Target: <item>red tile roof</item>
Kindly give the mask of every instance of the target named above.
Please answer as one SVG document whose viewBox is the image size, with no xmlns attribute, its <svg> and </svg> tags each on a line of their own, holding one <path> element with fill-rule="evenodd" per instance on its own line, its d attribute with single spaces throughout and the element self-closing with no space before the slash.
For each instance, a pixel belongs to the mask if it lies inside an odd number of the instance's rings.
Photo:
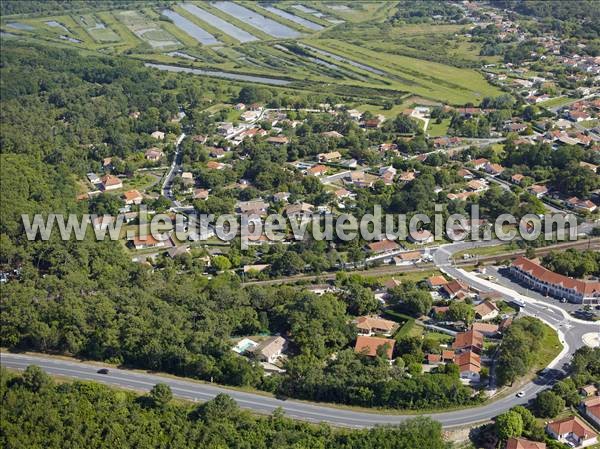
<svg viewBox="0 0 600 449">
<path fill-rule="evenodd" d="M 580 438 L 587 439 L 597 435 L 591 428 L 577 417 L 573 416 L 568 418 L 548 423 L 548 428 L 553 432 L 558 435 L 562 435 L 572 433 Z"/>
<path fill-rule="evenodd" d="M 546 449 L 546 444 L 542 442 L 538 442 L 527 440 L 523 438 L 508 438 L 506 445 L 506 449 Z"/>
<path fill-rule="evenodd" d="M 465 332 L 460 332 L 456 334 L 455 340 L 452 346 L 453 349 L 461 349 L 465 348 L 474 347 L 481 349 L 483 346 L 483 335 L 479 332 L 472 329 Z"/>
<path fill-rule="evenodd" d="M 376 252 L 383 252 L 392 251 L 400 249 L 400 246 L 396 242 L 389 240 L 383 240 L 376 242 L 370 243 L 368 246 L 371 251 Z"/>
<path fill-rule="evenodd" d="M 481 369 L 481 359 L 479 355 L 471 351 L 466 351 L 466 352 L 459 354 L 455 357 L 455 362 L 459 367 L 460 372 L 470 371 L 479 373 Z"/>
<path fill-rule="evenodd" d="M 387 345 L 386 352 L 387 358 L 390 359 L 392 358 L 395 340 L 391 339 L 375 337 L 365 336 L 358 336 L 356 342 L 354 351 L 357 353 L 362 353 L 369 356 L 377 356 L 377 349 L 382 346 Z"/>
<path fill-rule="evenodd" d="M 600 281 L 586 281 L 578 279 L 573 279 L 563 275 L 553 272 L 538 264 L 524 257 L 519 257 L 513 262 L 513 266 L 518 268 L 539 280 L 555 285 L 561 285 L 566 288 L 573 290 L 587 297 L 600 294 Z"/>
</svg>

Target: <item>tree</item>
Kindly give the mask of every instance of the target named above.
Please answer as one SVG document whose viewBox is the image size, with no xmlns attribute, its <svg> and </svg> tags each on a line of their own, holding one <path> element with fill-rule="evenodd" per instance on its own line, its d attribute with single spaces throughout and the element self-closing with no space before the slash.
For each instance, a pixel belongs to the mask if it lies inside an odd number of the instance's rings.
<svg viewBox="0 0 600 449">
<path fill-rule="evenodd" d="M 398 286 L 390 290 L 390 301 L 396 308 L 405 312 L 416 316 L 420 316 L 428 313 L 432 305 L 432 299 L 430 294 L 425 290 L 416 288 L 414 285 L 407 284 Z"/>
<path fill-rule="evenodd" d="M 211 259 L 212 266 L 214 266 L 217 271 L 223 271 L 231 269 L 232 265 L 230 261 L 226 256 L 220 255 L 216 255 Z"/>
<path fill-rule="evenodd" d="M 522 436 L 523 428 L 523 421 L 521 415 L 514 411 L 510 410 L 496 417 L 495 424 L 497 434 L 500 440 L 505 441 L 509 438 Z"/>
<path fill-rule="evenodd" d="M 21 384 L 26 388 L 31 391 L 36 393 L 41 392 L 52 386 L 53 382 L 49 375 L 39 367 L 35 365 L 29 365 L 25 370 L 22 375 L 21 380 Z"/>
<path fill-rule="evenodd" d="M 556 383 L 552 389 L 552 391 L 565 400 L 566 406 L 577 406 L 581 400 L 576 386 L 573 380 L 569 378 L 570 379 L 562 380 Z"/>
<path fill-rule="evenodd" d="M 538 394 L 534 402 L 534 408 L 536 415 L 541 418 L 552 418 L 558 415 L 565 407 L 565 401 L 555 393 L 549 390 L 547 390 Z"/>
<path fill-rule="evenodd" d="M 471 305 L 464 302 L 457 301 L 453 301 L 449 307 L 449 315 L 452 320 L 457 321 L 463 321 L 468 327 L 474 319 L 475 315 L 474 309 Z"/>
<path fill-rule="evenodd" d="M 354 283 L 349 285 L 348 289 L 344 297 L 344 299 L 347 305 L 348 312 L 354 315 L 362 315 L 374 312 L 379 308 L 379 302 L 375 297 L 373 291 L 369 288 Z"/>
<path fill-rule="evenodd" d="M 159 408 L 163 408 L 172 400 L 173 396 L 171 389 L 167 384 L 163 383 L 159 383 L 154 385 L 149 394 L 152 401 L 155 407 Z"/>
</svg>

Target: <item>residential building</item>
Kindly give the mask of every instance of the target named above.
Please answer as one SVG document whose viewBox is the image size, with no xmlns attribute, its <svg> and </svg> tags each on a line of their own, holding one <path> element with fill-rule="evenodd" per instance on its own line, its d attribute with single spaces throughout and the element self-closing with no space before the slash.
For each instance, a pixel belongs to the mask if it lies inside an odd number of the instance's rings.
<svg viewBox="0 0 600 449">
<path fill-rule="evenodd" d="M 87 177 L 90 183 L 94 185 L 100 184 L 101 183 L 101 179 L 100 178 L 96 173 L 90 172 L 91 173 L 87 173 Z"/>
<path fill-rule="evenodd" d="M 317 164 L 307 170 L 307 174 L 309 175 L 316 176 L 321 176 L 325 174 L 329 169 L 326 165 Z"/>
<path fill-rule="evenodd" d="M 461 282 L 457 280 L 452 281 L 447 283 L 442 286 L 442 292 L 450 299 L 459 298 L 461 299 L 467 296 L 468 294 L 469 287 Z"/>
<path fill-rule="evenodd" d="M 393 252 L 401 249 L 400 245 L 393 241 L 385 239 L 380 241 L 374 242 L 368 244 L 368 248 L 372 253 L 379 254 L 383 254 Z"/>
<path fill-rule="evenodd" d="M 336 131 L 328 131 L 326 132 L 322 132 L 321 135 L 328 138 L 335 138 L 337 139 L 345 137 L 340 133 Z"/>
<path fill-rule="evenodd" d="M 335 151 L 327 153 L 322 153 L 318 154 L 318 160 L 321 162 L 329 163 L 341 160 L 342 156 L 338 151 Z"/>
<path fill-rule="evenodd" d="M 397 266 L 410 265 L 418 263 L 422 261 L 423 256 L 420 251 L 409 251 L 400 253 L 394 257 L 394 262 Z"/>
<path fill-rule="evenodd" d="M 519 257 L 512 263 L 511 272 L 514 277 L 528 285 L 529 287 L 546 295 L 552 296 L 559 299 L 566 299 L 570 302 L 581 304 L 600 304 L 600 281 L 590 281 L 571 278 L 551 271 L 537 263 L 524 257 Z"/>
<path fill-rule="evenodd" d="M 470 330 L 463 332 L 456 333 L 455 340 L 453 343 L 452 348 L 457 351 L 471 351 L 480 354 L 483 348 L 483 342 L 484 338 L 482 334 L 476 330 L 470 329 Z"/>
<path fill-rule="evenodd" d="M 271 337 L 258 344 L 252 351 L 254 355 L 258 360 L 263 361 L 270 363 L 274 363 L 280 358 L 282 354 L 285 350 L 287 346 L 287 340 L 280 336 L 274 336 L 276 337 Z"/>
<path fill-rule="evenodd" d="M 488 160 L 484 158 L 480 158 L 471 161 L 472 166 L 477 170 L 479 170 L 484 169 L 487 164 L 489 164 L 489 160 Z"/>
<path fill-rule="evenodd" d="M 498 325 L 490 323 L 477 322 L 472 324 L 472 329 L 475 331 L 481 333 L 485 337 L 491 337 L 496 335 L 501 331 Z"/>
<path fill-rule="evenodd" d="M 158 140 L 164 140 L 165 136 L 165 133 L 161 131 L 153 131 L 155 132 L 151 133 L 151 137 Z"/>
<path fill-rule="evenodd" d="M 266 142 L 275 145 L 284 145 L 289 143 L 289 141 L 288 137 L 284 136 L 274 136 L 267 138 Z"/>
<path fill-rule="evenodd" d="M 435 275 L 437 276 L 432 276 L 428 278 L 426 282 L 429 288 L 432 289 L 438 289 L 442 287 L 444 285 L 448 283 L 448 282 L 444 277 L 440 275 Z"/>
<path fill-rule="evenodd" d="M 534 184 L 527 189 L 528 192 L 538 198 L 542 197 L 548 193 L 548 188 L 544 186 Z"/>
<path fill-rule="evenodd" d="M 597 208 L 596 204 L 589 200 L 583 200 L 576 197 L 570 197 L 566 202 L 567 206 L 572 208 L 577 211 L 590 213 L 594 212 Z"/>
<path fill-rule="evenodd" d="M 480 355 L 475 352 L 470 350 L 467 350 L 455 356 L 455 364 L 458 365 L 461 379 L 469 380 L 469 382 L 480 382 L 481 362 Z"/>
<path fill-rule="evenodd" d="M 514 184 L 521 184 L 521 181 L 522 183 L 524 178 L 525 180 L 525 175 L 523 175 L 520 173 L 516 173 L 510 177 L 511 182 Z"/>
<path fill-rule="evenodd" d="M 428 230 L 422 230 L 409 233 L 408 240 L 413 243 L 418 244 L 425 244 L 430 243 L 434 241 L 434 237 L 432 233 Z"/>
<path fill-rule="evenodd" d="M 304 216 L 312 216 L 313 213 L 314 205 L 308 203 L 302 202 L 303 203 L 292 204 L 285 207 L 284 210 L 285 215 L 289 218 L 300 218 Z"/>
<path fill-rule="evenodd" d="M 126 205 L 138 205 L 142 203 L 143 197 L 141 193 L 137 190 L 129 190 L 131 191 L 124 192 L 123 196 Z"/>
<path fill-rule="evenodd" d="M 599 391 L 597 387 L 593 384 L 589 384 L 584 386 L 580 388 L 580 393 L 585 396 L 587 397 L 597 395 Z"/>
<path fill-rule="evenodd" d="M 161 160 L 164 156 L 164 153 L 159 149 L 155 147 L 154 147 L 147 149 L 145 153 L 145 158 L 150 161 L 157 162 Z"/>
<path fill-rule="evenodd" d="M 494 163 L 487 163 L 484 168 L 486 172 L 493 176 L 499 175 L 500 174 L 504 171 L 504 167 L 498 164 Z"/>
<path fill-rule="evenodd" d="M 499 310 L 497 306 L 492 302 L 487 300 L 474 307 L 476 319 L 484 321 L 488 321 L 495 318 L 499 315 Z"/>
<path fill-rule="evenodd" d="M 141 237 L 137 236 L 131 240 L 133 246 L 137 250 L 152 248 L 159 248 L 165 246 L 165 241 L 156 239 L 150 234 Z"/>
<path fill-rule="evenodd" d="M 391 320 L 387 320 L 377 316 L 370 315 L 368 316 L 362 316 L 358 317 L 353 321 L 357 328 L 359 333 L 365 335 L 379 334 L 389 336 L 398 328 L 399 324 Z"/>
<path fill-rule="evenodd" d="M 579 418 L 575 416 L 570 417 L 548 423 L 546 427 L 547 433 L 553 438 L 572 447 L 586 447 L 596 443 L 597 441 L 597 434 L 586 424 Z"/>
<path fill-rule="evenodd" d="M 394 339 L 375 337 L 362 335 L 358 335 L 354 349 L 355 353 L 362 354 L 372 357 L 376 356 L 380 347 L 383 352 L 384 350 L 385 357 L 391 360 L 393 356 L 393 351 L 395 343 Z"/>
<path fill-rule="evenodd" d="M 582 408 L 588 418 L 596 425 L 600 428 L 600 396 L 593 396 L 582 401 Z"/>
<path fill-rule="evenodd" d="M 542 442 L 532 441 L 522 438 L 516 438 L 512 437 L 507 440 L 506 444 L 505 449 L 546 449 L 546 444 Z"/>
<path fill-rule="evenodd" d="M 208 199 L 209 195 L 209 190 L 205 189 L 196 189 L 195 188 L 193 196 L 195 198 L 193 199 L 204 200 Z"/>
<path fill-rule="evenodd" d="M 101 181 L 102 189 L 106 191 L 109 191 L 121 189 L 123 185 L 121 180 L 115 176 L 107 174 L 101 178 Z"/>
</svg>

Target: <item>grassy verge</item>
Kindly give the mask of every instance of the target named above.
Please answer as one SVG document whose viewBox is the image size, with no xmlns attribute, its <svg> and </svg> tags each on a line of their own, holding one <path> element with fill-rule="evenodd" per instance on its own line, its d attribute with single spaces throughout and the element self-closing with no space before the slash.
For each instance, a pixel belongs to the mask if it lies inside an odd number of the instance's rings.
<svg viewBox="0 0 600 449">
<path fill-rule="evenodd" d="M 447 119 L 443 119 L 441 123 L 435 123 L 435 120 L 430 120 L 427 133 L 428 133 L 430 137 L 440 137 L 446 135 L 452 119 L 448 118 Z"/>
</svg>

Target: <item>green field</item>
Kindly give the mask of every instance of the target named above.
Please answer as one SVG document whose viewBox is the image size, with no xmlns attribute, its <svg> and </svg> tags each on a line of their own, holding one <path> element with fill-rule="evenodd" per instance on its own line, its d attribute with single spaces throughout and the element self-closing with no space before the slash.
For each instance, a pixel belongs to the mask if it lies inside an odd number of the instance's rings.
<svg viewBox="0 0 600 449">
<path fill-rule="evenodd" d="M 171 34 L 159 26 L 156 22 L 145 15 L 137 11 L 123 11 L 115 14 L 117 18 L 123 22 L 135 35 L 149 44 L 152 48 L 165 50 L 180 47 L 181 43 Z"/>
<path fill-rule="evenodd" d="M 345 96 L 358 109 L 393 117 L 411 105 L 409 98 L 419 98 L 425 105 L 427 101 L 460 105 L 468 102 L 477 103 L 485 96 L 499 96 L 501 91 L 488 83 L 480 72 L 472 68 L 481 64 L 478 45 L 462 37 L 450 38 L 462 29 L 462 25 L 390 25 L 385 22 L 395 11 L 394 2 L 302 2 L 306 6 L 314 9 L 320 16 L 294 9 L 295 2 L 276 3 L 278 8 L 325 26 L 324 30 L 315 32 L 266 11 L 256 4 L 243 0 L 243 5 L 283 24 L 302 30 L 305 37 L 295 40 L 279 40 L 222 12 L 207 2 L 194 2 L 198 6 L 261 39 L 256 42 L 241 43 L 177 5 L 173 5 L 172 9 L 215 36 L 223 45 L 204 47 L 170 21 L 162 20 L 159 7 L 145 6 L 135 10 L 95 10 L 91 8 L 79 14 L 29 18 L 20 16 L 16 21 L 33 26 L 33 30 L 11 30 L 3 20 L 2 28 L 17 35 L 105 54 L 123 54 L 141 60 L 253 75 L 280 76 L 296 82 L 293 88 L 322 93 L 324 88 L 332 94 Z M 60 36 L 66 32 L 58 27 L 51 27 L 44 23 L 52 20 L 62 23 L 69 31 L 66 36 L 82 41 L 73 44 Z M 431 122 L 428 132 L 433 137 L 446 134 L 447 122 L 437 125 Z M 174 50 L 187 54 L 190 58 L 167 54 Z M 336 25 L 327 19 L 343 20 L 344 24 Z M 392 101 L 392 109 L 384 109 L 384 104 Z M 311 46 L 299 49 L 295 44 Z"/>
<path fill-rule="evenodd" d="M 566 96 L 558 96 L 560 97 L 553 98 L 549 100 L 539 103 L 539 106 L 546 108 L 550 108 L 559 107 L 567 104 L 575 100 Z"/>
<path fill-rule="evenodd" d="M 467 102 L 477 102 L 485 96 L 499 96 L 501 91 L 487 82 L 483 75 L 472 69 L 464 69 L 442 64 L 399 55 L 384 54 L 338 40 L 328 39 L 310 39 L 305 41 L 312 46 L 322 49 L 353 61 L 368 65 L 378 70 L 384 71 L 387 76 L 381 75 L 382 81 L 391 81 L 391 85 L 401 90 L 432 99 L 457 104 L 463 104 Z"/>
<path fill-rule="evenodd" d="M 85 15 L 76 16 L 76 19 L 86 31 L 96 42 L 103 43 L 119 42 L 121 40 L 115 32 L 93 14 L 83 14 Z"/>
<path fill-rule="evenodd" d="M 435 123 L 435 120 L 430 120 L 427 131 L 430 137 L 436 137 L 445 136 L 450 125 L 452 119 L 448 118 L 442 120 L 440 124 Z"/>
</svg>

